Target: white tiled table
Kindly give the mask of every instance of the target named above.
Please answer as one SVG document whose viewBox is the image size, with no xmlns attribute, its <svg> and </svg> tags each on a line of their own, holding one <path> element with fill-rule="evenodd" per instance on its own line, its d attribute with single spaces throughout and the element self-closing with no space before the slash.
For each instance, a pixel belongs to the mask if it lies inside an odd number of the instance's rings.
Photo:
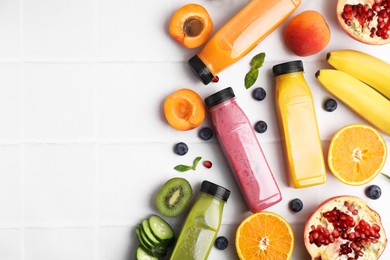
<svg viewBox="0 0 390 260">
<path fill-rule="evenodd" d="M 368 200 L 364 194 L 364 187 L 351 187 L 340 183 L 329 173 L 326 185 L 303 189 L 289 188 L 286 180 L 273 102 L 273 81 L 270 70 L 274 64 L 299 58 L 286 49 L 281 37 L 283 26 L 277 30 L 246 57 L 220 74 L 220 82 L 205 87 L 195 78 L 187 67 L 186 60 L 198 51 L 182 48 L 168 36 L 168 24 L 173 11 L 191 1 L 159 0 L 0 0 L 0 260 L 116 260 L 133 259 L 136 243 L 134 228 L 142 218 L 157 212 L 153 203 L 153 196 L 162 183 L 175 175 L 187 178 L 197 193 L 202 180 L 206 179 L 231 189 L 232 194 L 225 208 L 220 234 L 229 237 L 231 244 L 226 251 L 212 250 L 210 259 L 236 259 L 233 242 L 235 229 L 242 219 L 249 214 L 215 139 L 206 143 L 197 137 L 197 131 L 179 132 L 168 126 L 163 117 L 162 102 L 167 95 L 179 88 L 192 88 L 204 97 L 227 86 L 233 86 L 239 103 L 253 123 L 264 119 L 270 127 L 266 133 L 258 136 L 284 197 L 284 201 L 268 209 L 282 215 L 292 224 L 296 239 L 294 260 L 309 259 L 302 242 L 303 225 L 312 210 L 322 201 L 331 196 L 345 194 L 361 196 L 381 214 L 385 227 L 390 235 L 389 182 L 381 175 L 371 182 L 382 186 L 383 196 L 377 201 Z M 341 31 L 335 20 L 335 1 L 304 1 L 296 13 L 309 9 L 319 10 L 325 16 L 332 32 L 331 43 L 321 52 L 303 59 L 306 72 L 305 76 L 314 96 L 320 132 L 326 154 L 331 136 L 345 124 L 365 122 L 340 103 L 338 109 L 331 114 L 322 110 L 322 102 L 330 96 L 313 77 L 318 69 L 328 67 L 324 59 L 328 51 L 345 48 L 362 50 L 390 61 L 390 46 L 368 46 L 352 40 Z M 265 87 L 268 95 L 266 101 L 256 102 L 243 85 L 243 77 L 248 70 L 250 58 L 255 54 L 263 51 L 267 53 L 266 61 L 255 86 Z M 216 30 L 247 2 L 242 0 L 197 0 L 210 11 Z M 213 169 L 200 166 L 196 172 L 177 173 L 171 168 L 180 163 L 189 164 L 198 155 L 213 162 Z M 304 211 L 293 215 L 288 209 L 288 201 L 296 196 L 304 201 Z M 173 146 L 178 141 L 185 141 L 191 149 L 185 157 L 179 157 L 172 152 Z M 167 219 L 177 230 L 184 218 Z M 390 248 L 383 254 L 383 259 L 390 259 Z M 390 161 L 382 171 L 390 173 Z M 210 126 L 209 117 L 202 125 Z M 390 147 L 390 136 L 385 137 Z"/>
</svg>

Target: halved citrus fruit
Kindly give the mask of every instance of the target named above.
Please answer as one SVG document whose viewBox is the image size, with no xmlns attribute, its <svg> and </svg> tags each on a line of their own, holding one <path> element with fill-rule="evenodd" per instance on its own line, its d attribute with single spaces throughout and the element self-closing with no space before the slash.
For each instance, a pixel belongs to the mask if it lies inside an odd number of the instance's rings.
<svg viewBox="0 0 390 260">
<path fill-rule="evenodd" d="M 265 259 L 289 259 L 291 258 L 294 246 L 294 235 L 291 227 L 285 219 L 276 213 L 268 212 L 260 212 L 251 215 L 244 219 L 239 226 L 236 232 L 235 244 L 237 253 L 240 259 L 244 260 Z"/>
<path fill-rule="evenodd" d="M 376 177 L 383 167 L 387 157 L 387 149 L 385 140 L 379 132 L 370 126 L 362 124 L 353 124 L 344 127 L 337 132 L 333 137 L 330 144 L 328 155 L 328 163 L 330 170 L 337 179 L 346 184 L 356 186 L 366 184 Z"/>
</svg>

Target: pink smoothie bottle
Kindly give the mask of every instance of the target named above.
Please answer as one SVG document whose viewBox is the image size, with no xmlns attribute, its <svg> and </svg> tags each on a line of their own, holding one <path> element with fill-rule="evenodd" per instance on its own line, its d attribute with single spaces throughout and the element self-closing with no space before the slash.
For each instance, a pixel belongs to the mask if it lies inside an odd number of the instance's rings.
<svg viewBox="0 0 390 260">
<path fill-rule="evenodd" d="M 252 126 L 245 114 L 235 101 L 235 95 L 232 88 L 228 87 L 206 98 L 205 102 L 211 114 L 213 123 L 216 131 L 219 142 L 225 156 L 228 161 L 250 210 L 253 212 L 258 212 L 267 208 L 281 201 L 282 197 L 281 193 L 268 164 Z"/>
</svg>

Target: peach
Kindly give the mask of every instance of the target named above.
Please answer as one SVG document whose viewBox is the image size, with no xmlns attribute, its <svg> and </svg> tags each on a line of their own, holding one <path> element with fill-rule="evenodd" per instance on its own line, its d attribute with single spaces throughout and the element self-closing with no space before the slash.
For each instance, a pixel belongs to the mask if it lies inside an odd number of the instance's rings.
<svg viewBox="0 0 390 260">
<path fill-rule="evenodd" d="M 330 30 L 323 16 L 319 13 L 310 9 L 309 11 L 305 11 L 297 15 L 290 21 L 285 30 L 284 35 L 284 39 L 287 46 L 292 52 L 299 56 L 308 56 L 316 53 L 322 50 L 329 43 L 330 37 Z"/>
</svg>

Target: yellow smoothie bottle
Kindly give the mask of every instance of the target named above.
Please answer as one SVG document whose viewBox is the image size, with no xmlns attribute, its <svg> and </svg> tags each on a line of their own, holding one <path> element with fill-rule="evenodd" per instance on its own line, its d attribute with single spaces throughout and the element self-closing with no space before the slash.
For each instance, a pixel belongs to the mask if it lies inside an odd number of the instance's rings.
<svg viewBox="0 0 390 260">
<path fill-rule="evenodd" d="M 319 135 L 314 106 L 311 92 L 303 76 L 303 65 L 301 60 L 279 64 L 273 67 L 273 75 L 276 82 L 276 89 L 275 102 L 282 144 L 285 156 L 285 161 L 291 187 L 300 188 L 321 184 L 326 181 L 326 171 L 321 143 Z"/>
</svg>

